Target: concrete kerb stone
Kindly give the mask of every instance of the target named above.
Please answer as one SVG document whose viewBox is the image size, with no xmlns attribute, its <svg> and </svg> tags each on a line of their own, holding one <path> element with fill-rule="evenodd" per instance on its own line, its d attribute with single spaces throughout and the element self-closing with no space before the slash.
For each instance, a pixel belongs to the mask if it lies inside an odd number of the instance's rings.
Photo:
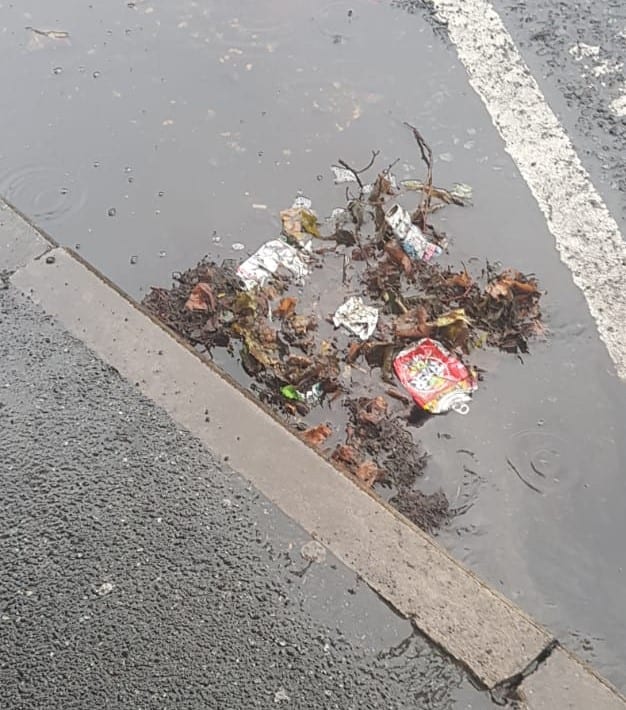
<svg viewBox="0 0 626 710">
<path fill-rule="evenodd" d="M 624 710 L 626 702 L 607 682 L 599 677 L 590 669 L 562 648 L 557 648 L 539 668 L 522 682 L 518 690 L 526 710 L 609 710 Z"/>
<path fill-rule="evenodd" d="M 523 613 L 458 564 L 431 539 L 337 471 L 196 356 L 65 250 L 55 249 L 55 262 L 34 261 L 14 274 L 12 282 L 59 321 L 68 330 L 168 412 L 170 416 L 225 459 L 281 509 L 326 546 L 405 616 L 412 618 L 423 632 L 467 667 L 489 689 L 524 670 L 551 641 L 551 637 Z"/>
<path fill-rule="evenodd" d="M 39 257 L 56 245 L 53 240 L 36 228 L 10 204 L 0 198 L 0 271 L 12 271 L 26 264 L 31 260 Z"/>
<path fill-rule="evenodd" d="M 226 460 L 280 508 L 365 579 L 367 583 L 441 647 L 468 668 L 486 687 L 492 688 L 523 672 L 552 641 L 551 636 L 520 610 L 455 561 L 428 536 L 338 472 L 231 385 L 188 348 L 152 320 L 96 272 L 69 251 L 53 249 L 54 263 L 35 259 L 12 275 L 12 282 L 128 380 L 135 382 L 146 396 L 164 408 L 169 415 Z M 23 228 L 17 242 L 34 234 Z M 1 242 L 10 223 L 0 225 Z"/>
</svg>

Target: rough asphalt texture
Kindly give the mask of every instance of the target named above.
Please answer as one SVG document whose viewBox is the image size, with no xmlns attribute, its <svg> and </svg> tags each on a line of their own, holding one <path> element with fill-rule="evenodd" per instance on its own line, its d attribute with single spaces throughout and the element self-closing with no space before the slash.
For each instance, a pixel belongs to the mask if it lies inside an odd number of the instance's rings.
<svg viewBox="0 0 626 710">
<path fill-rule="evenodd" d="M 384 708 L 488 708 L 491 702 L 470 686 L 463 672 L 431 646 L 334 558 L 307 563 L 301 553 L 308 536 L 189 435 L 177 430 L 169 418 L 26 300 L 7 287 L 0 292 L 0 595 L 0 707 L 12 710 L 90 708 Z"/>
</svg>

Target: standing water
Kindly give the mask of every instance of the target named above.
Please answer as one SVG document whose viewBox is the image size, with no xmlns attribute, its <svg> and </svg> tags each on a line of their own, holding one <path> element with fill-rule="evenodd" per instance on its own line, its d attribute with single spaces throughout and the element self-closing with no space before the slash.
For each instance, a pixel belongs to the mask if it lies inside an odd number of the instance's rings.
<svg viewBox="0 0 626 710">
<path fill-rule="evenodd" d="M 626 643 L 621 629 L 626 612 L 623 502 L 626 492 L 626 395 L 597 336 L 584 301 L 558 257 L 544 221 L 436 21 L 419 8 L 414 15 L 386 1 L 231 0 L 87 3 L 82 0 L 26 0 L 11 4 L 0 2 L 0 73 L 5 87 L 0 123 L 4 138 L 0 155 L 0 192 L 64 245 L 80 245 L 82 255 L 133 296 L 140 299 L 151 285 L 169 285 L 171 272 L 184 270 L 206 255 L 215 260 L 244 257 L 280 232 L 279 212 L 302 190 L 325 215 L 342 200 L 328 167 L 340 157 L 353 164 L 366 163 L 372 150 L 380 150 L 380 166 L 402 159 L 395 169 L 400 178 L 421 176 L 420 162 L 402 121 L 416 124 L 434 149 L 436 183 L 470 182 L 474 189 L 474 208 L 443 213 L 438 224 L 449 233 L 454 258 L 468 263 L 486 258 L 536 274 L 548 294 L 542 300 L 550 335 L 521 360 L 484 350 L 475 360 L 487 373 L 466 418 L 449 415 L 426 419 L 416 433 L 430 454 L 424 487 L 443 488 L 452 502 L 467 511 L 440 533 L 440 540 L 451 552 L 548 627 L 567 645 L 588 659 L 620 687 L 626 690 Z"/>
</svg>

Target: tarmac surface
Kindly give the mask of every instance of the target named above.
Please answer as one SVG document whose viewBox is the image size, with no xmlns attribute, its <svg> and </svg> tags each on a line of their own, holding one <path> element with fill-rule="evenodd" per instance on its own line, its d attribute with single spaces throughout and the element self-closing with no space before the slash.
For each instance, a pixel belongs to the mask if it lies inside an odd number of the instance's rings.
<svg viewBox="0 0 626 710">
<path fill-rule="evenodd" d="M 626 6 L 622 0 L 606 0 L 600 3 L 589 0 L 556 3 L 543 0 L 494 0 L 492 4 L 501 16 L 552 107 L 570 136 L 581 159 L 624 233 L 626 224 L 626 165 L 623 158 L 626 141 L 626 75 L 623 68 L 626 55 Z"/>
<path fill-rule="evenodd" d="M 242 241 L 249 252 L 277 230 L 277 215 L 296 189 L 305 189 L 320 210 L 333 205 L 328 165 L 339 157 L 357 161 L 379 147 L 388 161 L 409 155 L 400 122 L 410 116 L 427 134 L 437 158 L 437 182 L 447 186 L 460 179 L 474 185 L 475 208 L 444 215 L 457 255 L 464 260 L 487 257 L 537 273 L 546 290 L 545 307 L 551 334 L 523 363 L 493 358 L 484 363 L 490 375 L 475 399 L 471 420 L 426 426 L 421 433 L 431 456 L 430 482 L 473 507 L 438 539 L 457 558 L 542 623 L 565 645 L 625 690 L 623 518 L 626 396 L 570 272 L 560 261 L 544 219 L 472 89 L 448 33 L 421 1 L 351 3 L 327 0 L 312 15 L 307 2 L 237 0 L 229 6 L 178 0 L 166 6 L 144 2 L 96 5 L 80 0 L 32 1 L 2 4 L 2 77 L 17 90 L 6 95 L 0 128 L 11 137 L 0 154 L 0 191 L 63 244 L 71 246 L 135 298 L 153 284 L 167 285 L 171 272 L 188 267 L 207 251 L 215 258 L 239 256 L 231 247 Z M 567 3 L 492 1 L 616 221 L 625 234 L 624 95 L 625 8 L 621 1 Z M 411 632 L 396 632 L 387 608 L 368 591 L 372 604 L 366 624 L 357 612 L 340 629 L 351 640 L 362 626 L 381 629 L 369 648 L 385 651 Z M 32 378 L 20 375 L 32 397 L 22 416 L 36 412 L 35 387 L 52 399 L 43 365 L 32 366 Z M 169 631 L 154 603 L 146 601 L 146 611 L 159 621 L 153 644 L 166 648 Z M 533 479 L 543 494 L 528 489 L 507 467 L 507 458 Z M 247 510 L 251 527 L 269 520 L 261 503 Z M 46 443 L 33 439 L 22 446 L 40 457 L 52 456 Z M 69 39 L 53 39 L 34 33 L 31 27 L 70 31 Z M 290 550 L 289 522 L 274 539 L 277 551 Z M 71 676 L 66 665 L 46 687 L 50 695 Z M 58 451 L 79 445 L 43 429 Z M 575 707 L 542 688 L 547 707 Z M 342 576 L 333 599 L 355 600 Z M 72 571 L 70 584 L 90 589 L 110 581 L 79 580 Z M 24 352 L 51 352 L 34 335 Z M 92 403 L 80 402 L 106 428 L 109 421 Z M 302 579 L 318 574 L 329 584 L 326 566 L 313 565 Z M 21 302 L 12 305 L 14 318 L 24 311 L 35 317 L 32 307 Z M 603 243 L 592 228 L 585 231 L 585 246 Z M 553 656 L 550 689 L 555 676 L 568 680 Z M 31 535 L 44 545 L 46 518 Z M 134 674 L 148 687 L 152 671 L 146 667 Z M 112 687 L 117 666 L 101 663 Z M 68 429 L 84 430 L 60 408 Z M 299 571 L 299 543 L 288 552 Z M 48 512 L 40 497 L 33 496 L 37 514 Z M 15 684 L 15 673 L 0 665 L 2 676 Z M 81 519 L 75 507 L 67 507 L 73 526 Z M 54 608 L 63 629 L 68 612 Z M 199 679 L 191 660 L 184 673 Z M 99 648 L 91 637 L 78 648 Z M 70 369 L 76 341 L 65 355 Z M 373 54 L 371 37 L 384 38 Z M 96 601 L 110 601 L 119 586 Z M 77 664 L 78 685 L 87 671 Z M 324 615 L 314 623 L 336 625 Z M 127 634 L 136 634 L 130 614 Z M 186 659 L 178 641 L 173 652 Z M 474 452 L 470 463 L 458 452 Z M 1 330 L 7 328 L 4 301 Z M 0 576 L 0 617 L 4 595 Z M 0 403 L 10 401 L 0 388 Z M 23 500 L 22 519 L 30 516 Z M 411 18 L 399 8 L 416 10 Z M 122 546 L 122 557 L 135 558 Z"/>
<path fill-rule="evenodd" d="M 12 287 L 0 290 L 0 416 L 2 505 L 0 509 L 0 649 L 1 707 L 13 710 L 110 707 L 115 708 L 377 708 L 472 709 L 493 707 L 488 695 L 473 688 L 464 672 L 395 612 L 350 571 L 189 434 L 179 430 L 170 418 Z"/>
</svg>

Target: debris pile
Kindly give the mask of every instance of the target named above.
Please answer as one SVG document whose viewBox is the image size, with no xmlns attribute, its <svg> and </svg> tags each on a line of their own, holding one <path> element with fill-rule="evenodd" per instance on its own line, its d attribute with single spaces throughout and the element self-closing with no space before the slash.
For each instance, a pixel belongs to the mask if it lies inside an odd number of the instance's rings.
<svg viewBox="0 0 626 710">
<path fill-rule="evenodd" d="M 452 410 L 465 415 L 480 378 L 470 363 L 475 348 L 494 347 L 512 353 L 527 353 L 529 338 L 542 332 L 537 279 L 513 269 L 495 270 L 488 262 L 478 274 L 438 264 L 448 244 L 432 222 L 431 215 L 447 205 L 465 206 L 471 199 L 471 188 L 462 184 L 448 190 L 433 186 L 431 151 L 418 130 L 408 124 L 427 169 L 426 180 L 397 180 L 391 164 L 367 184 L 363 177 L 374 167 L 377 152 L 362 170 L 341 161 L 332 168 L 335 183 L 345 188 L 345 204 L 321 220 L 306 197 L 299 195 L 290 207 L 280 212 L 283 234 L 265 243 L 240 264 L 229 259 L 220 265 L 204 260 L 176 278 L 172 288 L 153 288 L 143 301 L 146 308 L 201 352 L 232 372 L 307 442 L 345 472 L 389 499 L 392 505 L 426 530 L 435 530 L 453 514 L 442 491 L 427 495 L 415 487 L 427 459 L 410 428 L 425 417 Z"/>
</svg>

